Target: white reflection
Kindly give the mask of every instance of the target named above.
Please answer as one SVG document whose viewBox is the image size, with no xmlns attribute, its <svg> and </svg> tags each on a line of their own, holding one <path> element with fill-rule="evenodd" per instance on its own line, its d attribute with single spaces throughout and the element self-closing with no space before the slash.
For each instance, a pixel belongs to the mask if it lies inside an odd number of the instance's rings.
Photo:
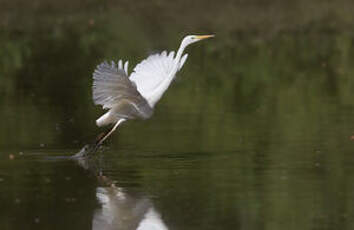
<svg viewBox="0 0 354 230">
<path fill-rule="evenodd" d="M 157 213 L 153 207 L 148 210 L 149 211 L 145 214 L 144 218 L 140 223 L 137 229 L 138 230 L 167 230 L 167 228 L 164 223 L 163 223 L 159 214 L 160 213 Z"/>
<path fill-rule="evenodd" d="M 168 229 L 162 220 L 159 213 L 155 209 L 151 201 L 145 198 L 136 198 L 127 194 L 120 188 L 113 185 L 109 187 L 98 187 L 96 190 L 96 196 L 101 206 L 100 208 L 95 211 L 93 219 L 92 228 L 94 230 L 136 230 L 166 230 Z"/>
<path fill-rule="evenodd" d="M 99 203 L 100 207 L 95 210 L 92 222 L 92 229 L 95 230 L 166 230 L 168 229 L 161 218 L 160 214 L 155 209 L 151 200 L 147 198 L 131 194 L 119 187 L 108 177 L 101 175 L 98 165 L 98 160 L 94 158 L 84 157 L 89 148 L 90 147 L 85 146 L 82 151 L 74 156 L 73 159 L 77 161 L 80 166 L 87 170 L 91 171 L 96 175 L 98 174 L 97 178 L 99 183 L 104 185 L 96 188 L 96 197 Z M 84 151 L 84 155 L 80 153 Z"/>
</svg>

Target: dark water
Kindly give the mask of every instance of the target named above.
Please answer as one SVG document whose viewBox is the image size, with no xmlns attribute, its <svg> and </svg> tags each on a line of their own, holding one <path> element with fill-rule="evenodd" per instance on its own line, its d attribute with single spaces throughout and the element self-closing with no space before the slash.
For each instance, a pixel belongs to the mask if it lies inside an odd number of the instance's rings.
<svg viewBox="0 0 354 230">
<path fill-rule="evenodd" d="M 343 0 L 333 3 L 318 1 L 233 1 L 213 2 L 204 1 L 152 2 L 110 1 L 33 1 L 0 1 L 0 229 L 268 229 L 352 229 L 354 221 L 354 48 L 352 2 Z M 91 98 L 91 74 L 97 64 L 106 59 L 130 59 L 130 69 L 149 54 L 164 49 L 175 50 L 183 36 L 190 33 L 204 34 L 216 33 L 215 39 L 191 45 L 187 50 L 190 56 L 178 78 L 157 105 L 153 118 L 145 121 L 131 121 L 123 124 L 106 144 L 106 149 L 88 159 L 76 160 L 65 158 L 76 153 L 105 129 L 96 128 L 94 121 L 103 113 L 101 109 L 93 105 Z"/>
</svg>

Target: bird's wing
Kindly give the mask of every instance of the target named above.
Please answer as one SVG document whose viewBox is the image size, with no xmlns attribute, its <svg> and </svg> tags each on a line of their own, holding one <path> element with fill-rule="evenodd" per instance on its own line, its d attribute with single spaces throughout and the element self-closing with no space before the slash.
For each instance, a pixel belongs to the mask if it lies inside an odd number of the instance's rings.
<svg viewBox="0 0 354 230">
<path fill-rule="evenodd" d="M 159 85 L 169 74 L 172 70 L 175 59 L 175 52 L 173 51 L 167 54 L 164 50 L 163 52 L 151 55 L 146 59 L 139 63 L 134 69 L 130 76 L 130 80 L 136 84 L 137 88 L 141 95 L 145 98 L 154 89 L 159 86 Z M 179 63 L 179 67 L 178 71 L 182 67 L 186 60 L 189 54 L 185 54 L 181 59 Z"/>
<path fill-rule="evenodd" d="M 145 99 L 141 100 L 140 101 L 127 99 L 123 98 L 117 103 L 113 109 L 114 115 L 120 118 L 128 119 L 132 119 L 139 118 L 146 119 L 152 116 L 153 110 L 148 104 Z"/>
<path fill-rule="evenodd" d="M 126 99 L 140 99 L 141 96 L 137 90 L 135 84 L 129 80 L 128 75 L 128 62 L 125 62 L 124 67 L 121 59 L 116 65 L 113 61 L 111 64 L 104 62 L 97 66 L 93 74 L 93 100 L 96 105 L 101 105 L 105 108 L 111 108 L 117 104 L 119 100 Z"/>
</svg>

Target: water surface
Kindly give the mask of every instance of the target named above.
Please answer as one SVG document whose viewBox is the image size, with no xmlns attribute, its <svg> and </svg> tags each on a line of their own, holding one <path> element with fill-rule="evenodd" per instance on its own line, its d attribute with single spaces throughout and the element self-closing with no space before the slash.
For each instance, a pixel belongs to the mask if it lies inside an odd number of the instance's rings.
<svg viewBox="0 0 354 230">
<path fill-rule="evenodd" d="M 0 32 L 0 229 L 147 229 L 153 225 L 161 229 L 351 229 L 354 221 L 354 157 L 353 153 L 354 143 L 354 57 L 352 12 L 347 10 L 354 5 L 349 1 L 331 3 L 299 1 L 291 4 L 257 1 L 247 3 L 226 1 L 222 4 L 210 3 L 172 3 L 152 1 L 148 4 L 125 1 L 111 2 L 80 1 L 76 3 L 38 1 L 34 4 L 20 0 L 15 3 L 1 3 Z M 149 54 L 164 49 L 176 49 L 185 33 L 212 33 L 217 35 L 215 39 L 194 44 L 186 50 L 190 55 L 183 69 L 157 106 L 153 117 L 145 121 L 131 121 L 124 123 L 106 144 L 107 148 L 88 159 L 75 160 L 67 158 L 95 139 L 104 129 L 97 128 L 94 122 L 103 111 L 93 105 L 91 98 L 92 72 L 97 64 L 106 59 L 130 59 L 130 69 Z M 15 7 L 21 3 L 23 8 Z"/>
</svg>

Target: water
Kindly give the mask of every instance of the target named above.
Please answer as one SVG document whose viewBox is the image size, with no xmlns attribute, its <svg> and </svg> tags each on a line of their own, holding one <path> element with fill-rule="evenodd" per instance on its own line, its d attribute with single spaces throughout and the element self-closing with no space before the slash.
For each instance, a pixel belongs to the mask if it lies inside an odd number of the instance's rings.
<svg viewBox="0 0 354 230">
<path fill-rule="evenodd" d="M 352 229 L 354 222 L 353 164 L 354 132 L 353 28 L 352 3 L 344 0 L 333 3 L 317 1 L 276 2 L 251 1 L 247 3 L 228 1 L 217 3 L 163 2 L 139 3 L 127 1 L 109 2 L 82 1 L 74 3 L 38 1 L 34 3 L 20 0 L 15 3 L 0 3 L 0 225 L 3 229 L 146 229 L 154 223 L 161 229 Z M 94 121 L 103 111 L 93 105 L 91 98 L 92 71 L 102 60 L 123 58 L 130 60 L 130 69 L 150 53 L 164 49 L 176 49 L 182 37 L 187 33 L 216 34 L 216 38 L 194 44 L 186 50 L 190 55 L 182 71 L 157 106 L 153 117 L 145 121 L 131 121 L 124 123 L 108 141 L 104 150 L 88 159 L 69 159 L 105 129 L 96 128 Z"/>
</svg>

